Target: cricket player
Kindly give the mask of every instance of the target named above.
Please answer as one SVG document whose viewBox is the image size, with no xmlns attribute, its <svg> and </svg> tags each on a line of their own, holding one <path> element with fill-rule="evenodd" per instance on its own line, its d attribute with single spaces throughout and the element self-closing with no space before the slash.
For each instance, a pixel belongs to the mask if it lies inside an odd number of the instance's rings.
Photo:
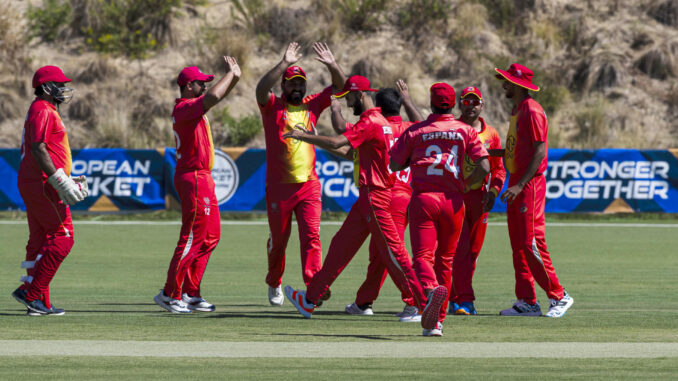
<svg viewBox="0 0 678 381">
<path fill-rule="evenodd" d="M 174 181 L 181 203 L 182 211 L 182 225 L 178 242 L 169 266 L 165 288 L 153 299 L 159 306 L 173 313 L 190 313 L 194 311 L 212 312 L 216 307 L 202 298 L 200 286 L 209 258 L 219 241 L 221 230 L 218 202 L 215 193 L 215 186 L 211 173 L 214 160 L 214 148 L 209 121 L 205 113 L 229 94 L 241 76 L 241 70 L 235 58 L 228 56 L 223 56 L 226 75 L 207 91 L 204 83 L 214 81 L 214 75 L 203 74 L 196 66 L 186 67 L 178 74 L 177 83 L 182 97 L 175 100 L 175 106 L 172 114 L 173 128 L 176 141 L 176 151 L 177 163 Z"/>
<path fill-rule="evenodd" d="M 20 266 L 27 270 L 27 275 L 21 277 L 23 284 L 12 293 L 13 298 L 27 306 L 27 314 L 31 316 L 44 315 L 64 315 L 66 311 L 51 304 L 49 290 L 49 286 L 58 269 L 74 245 L 74 231 L 69 206 L 83 200 L 89 194 L 85 177 L 71 178 L 72 157 L 66 129 L 60 115 L 59 106 L 70 101 L 73 96 L 73 89 L 64 84 L 71 81 L 58 66 L 44 66 L 37 70 L 33 76 L 32 83 L 36 97 L 29 108 L 23 130 L 21 148 L 21 160 L 18 175 L 18 188 L 25 203 L 29 230 L 29 237 L 26 249 L 26 259 Z"/>
<path fill-rule="evenodd" d="M 421 322 L 424 328 L 432 328 L 436 321 L 437 313 L 447 296 L 446 291 L 443 298 L 432 298 L 427 302 L 422 288 L 412 267 L 409 255 L 393 221 L 390 205 L 392 198 L 391 190 L 394 182 L 388 167 L 389 156 L 388 151 L 394 141 L 392 129 L 379 108 L 375 107 L 369 92 L 375 92 L 367 78 L 357 75 L 348 78 L 342 92 L 334 97 L 346 97 L 347 105 L 353 109 L 354 115 L 360 115 L 359 121 L 342 135 L 336 136 L 318 136 L 297 130 L 286 133 L 283 137 L 298 139 L 330 149 L 338 149 L 349 144 L 357 152 L 360 159 L 359 188 L 359 197 L 351 209 L 344 223 L 333 238 L 322 269 L 316 274 L 308 285 L 306 291 L 295 290 L 289 286 L 284 287 L 286 296 L 304 317 L 310 318 L 322 296 L 355 255 L 369 234 L 375 237 L 378 248 L 378 252 L 390 275 L 400 290 L 413 296 L 416 306 L 423 311 Z M 333 114 L 332 123 L 345 126 L 346 122 L 341 115 L 341 107 L 338 101 L 333 99 L 331 109 Z"/>
<path fill-rule="evenodd" d="M 322 265 L 322 253 L 319 235 L 321 210 L 321 185 L 315 170 L 316 157 L 314 145 L 297 140 L 281 138 L 283 134 L 294 129 L 313 131 L 321 112 L 329 106 L 333 88 L 329 86 L 319 93 L 305 97 L 307 80 L 305 71 L 300 66 L 292 66 L 302 57 L 298 43 L 292 42 L 288 46 L 281 61 L 264 75 L 256 87 L 256 97 L 262 118 L 266 144 L 266 200 L 270 235 L 267 246 L 268 260 L 267 278 L 269 303 L 274 306 L 281 306 L 284 301 L 281 284 L 285 268 L 286 248 L 291 233 L 292 213 L 296 216 L 299 233 L 303 281 L 307 284 Z M 334 91 L 340 90 L 346 80 L 328 45 L 316 42 L 313 46 L 317 60 L 325 65 L 331 74 Z M 279 98 L 271 90 L 280 77 L 282 94 Z"/>
<path fill-rule="evenodd" d="M 374 235 L 370 237 L 369 252 L 369 263 L 365 279 L 357 292 L 355 302 L 346 306 L 345 311 L 347 314 L 368 316 L 373 315 L 372 305 L 377 298 L 388 273 L 385 266 L 378 252 L 377 240 Z M 391 88 L 382 88 L 376 95 L 376 106 L 381 109 L 381 114 L 385 116 L 393 133 L 394 141 L 397 141 L 400 136 L 413 122 L 403 121 L 400 115 L 401 106 L 405 99 L 409 100 L 409 92 L 405 83 L 401 81 L 396 83 L 398 90 Z M 390 208 L 393 221 L 400 238 L 404 243 L 404 236 L 408 221 L 408 208 L 411 196 L 410 176 L 409 167 L 404 170 L 395 172 L 390 175 L 394 178 Z M 401 297 L 405 305 L 404 310 L 395 316 L 399 317 L 417 315 L 418 310 L 411 295 L 402 292 Z M 354 174 L 359 174 L 359 164 L 354 170 Z"/>
<path fill-rule="evenodd" d="M 512 249 L 516 283 L 515 292 L 518 299 L 512 307 L 501 311 L 500 315 L 513 316 L 541 316 L 542 312 L 535 293 L 534 280 L 546 292 L 550 302 L 549 310 L 544 316 L 557 318 L 563 316 L 573 303 L 573 298 L 569 296 L 559 282 L 548 251 L 545 239 L 545 217 L 544 212 L 546 183 L 544 172 L 547 168 L 548 140 L 548 120 L 542 108 L 529 94 L 527 90 L 538 91 L 539 87 L 532 83 L 533 73 L 530 69 L 514 62 L 507 70 L 495 69 L 497 78 L 502 80 L 506 96 L 513 104 L 504 152 L 504 161 L 506 168 L 510 174 L 508 188 L 500 197 L 507 203 L 507 214 L 508 230 Z"/>
<path fill-rule="evenodd" d="M 422 315 L 423 336 L 443 336 L 443 323 L 447 310 L 446 305 L 451 286 L 452 264 L 464 218 L 463 192 L 472 185 L 482 180 L 489 171 L 488 154 L 473 128 L 466 124 L 455 120 L 452 114 L 456 96 L 453 88 L 445 83 L 432 84 L 430 102 L 432 113 L 426 120 L 409 127 L 391 149 L 391 170 L 395 171 L 411 167 L 413 194 L 410 206 L 410 236 L 413 253 L 414 267 L 424 290 L 432 290 L 433 298 L 442 298 L 444 303 L 438 303 L 433 324 L 427 327 L 423 323 L 427 316 Z M 477 167 L 469 177 L 463 177 L 461 162 L 466 154 Z"/>
<path fill-rule="evenodd" d="M 490 173 L 485 178 L 478 182 L 470 185 L 470 190 L 464 194 L 465 215 L 461 234 L 453 262 L 452 273 L 453 285 L 450 297 L 450 314 L 473 315 L 477 313 L 474 306 L 475 295 L 472 286 L 472 281 L 478 256 L 482 248 L 486 232 L 488 215 L 494 204 L 495 200 L 503 186 L 506 174 L 500 157 L 489 157 Z M 486 149 L 501 149 L 501 140 L 497 131 L 480 116 L 484 108 L 484 102 L 481 91 L 476 87 L 467 87 L 462 90 L 460 97 L 460 108 L 461 112 L 460 121 L 469 125 L 476 131 L 481 142 Z M 475 169 L 475 165 L 467 154 L 464 159 L 463 168 L 464 177 L 469 177 Z"/>
</svg>

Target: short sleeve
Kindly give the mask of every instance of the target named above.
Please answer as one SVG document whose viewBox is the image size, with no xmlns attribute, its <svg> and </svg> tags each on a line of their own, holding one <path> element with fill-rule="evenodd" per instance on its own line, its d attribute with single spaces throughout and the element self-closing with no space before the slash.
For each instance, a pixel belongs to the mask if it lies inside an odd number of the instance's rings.
<svg viewBox="0 0 678 381">
<path fill-rule="evenodd" d="M 360 120 L 351 128 L 346 130 L 343 135 L 347 138 L 353 149 L 357 149 L 361 145 L 367 141 L 373 139 L 375 129 L 375 125 L 371 123 Z"/>
<path fill-rule="evenodd" d="M 479 138 L 477 133 L 473 128 L 469 128 L 465 131 L 467 131 L 468 136 L 468 140 L 466 148 L 466 155 L 474 162 L 483 157 L 490 156 Z"/>
<path fill-rule="evenodd" d="M 265 103 L 267 104 L 262 105 L 257 102 L 258 107 L 263 111 L 266 110 L 270 109 L 274 104 L 275 102 L 275 94 L 271 91 L 269 91 L 269 97 L 267 102 Z"/>
<path fill-rule="evenodd" d="M 529 136 L 531 137 L 532 142 L 545 142 L 547 139 L 547 120 L 545 114 L 541 108 L 528 107 L 526 108 L 522 123 L 519 125 L 522 127 L 528 127 Z"/>
<path fill-rule="evenodd" d="M 195 120 L 201 118 L 205 114 L 205 110 L 203 104 L 204 94 L 202 96 L 195 98 L 185 100 L 181 102 L 176 105 L 173 114 L 173 118 L 177 121 L 184 121 Z"/>
<path fill-rule="evenodd" d="M 397 164 L 402 165 L 406 165 L 409 163 L 412 153 L 413 147 L 411 143 L 413 138 L 409 129 L 408 129 L 397 139 L 393 145 L 390 150 L 390 157 L 391 161 Z"/>
<path fill-rule="evenodd" d="M 307 103 L 310 111 L 314 113 L 317 116 L 325 109 L 330 106 L 332 93 L 332 86 L 329 86 L 319 93 L 313 95 L 307 98 Z"/>
<path fill-rule="evenodd" d="M 30 127 L 28 132 L 29 136 L 28 136 L 27 140 L 33 143 L 45 142 L 47 138 L 52 131 L 54 122 L 51 117 L 50 113 L 47 109 L 43 109 L 30 117 L 29 122 Z"/>
</svg>

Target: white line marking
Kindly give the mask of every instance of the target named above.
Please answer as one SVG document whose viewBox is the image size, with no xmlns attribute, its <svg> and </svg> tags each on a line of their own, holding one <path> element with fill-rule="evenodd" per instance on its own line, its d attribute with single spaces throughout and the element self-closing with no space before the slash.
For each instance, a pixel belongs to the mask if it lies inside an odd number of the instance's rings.
<svg viewBox="0 0 678 381">
<path fill-rule="evenodd" d="M 445 358 L 645 358 L 678 357 L 678 343 L 614 343 L 568 342 L 523 342 L 517 343 L 495 342 L 433 342 L 429 341 L 415 342 L 225 342 L 201 341 L 150 341 L 50 340 L 1 340 L 0 345 L 0 356 L 111 356 L 134 357 L 195 357 L 248 358 L 428 358 L 432 357 Z"/>
<path fill-rule="evenodd" d="M 650 223 L 600 223 L 594 222 L 586 223 L 552 222 L 547 222 L 546 227 L 584 227 L 588 228 L 605 227 L 634 228 L 678 228 L 678 224 Z M 90 221 L 92 220 L 81 221 L 75 220 L 74 225 L 159 225 L 181 225 L 181 221 Z M 257 226 L 264 225 L 268 225 L 268 221 L 250 221 L 228 220 L 226 221 L 221 221 L 221 225 L 252 225 Z M 17 220 L 5 221 L 0 220 L 0 225 L 27 225 L 26 221 Z M 320 225 L 331 226 L 340 226 L 344 221 L 323 221 Z M 506 222 L 488 222 L 487 226 L 506 226 Z M 298 224 L 294 220 L 293 224 Z"/>
</svg>

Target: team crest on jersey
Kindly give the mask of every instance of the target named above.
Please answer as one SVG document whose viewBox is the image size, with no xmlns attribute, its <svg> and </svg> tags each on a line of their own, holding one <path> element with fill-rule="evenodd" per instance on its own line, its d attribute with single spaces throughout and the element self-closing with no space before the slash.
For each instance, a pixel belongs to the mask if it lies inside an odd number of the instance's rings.
<svg viewBox="0 0 678 381">
<path fill-rule="evenodd" d="M 204 197 L 203 199 L 204 203 L 204 214 L 206 215 L 210 215 L 210 209 L 211 211 L 210 204 L 210 200 L 208 197 Z"/>
<path fill-rule="evenodd" d="M 520 213 L 526 213 L 527 211 L 527 206 L 524 204 L 523 203 L 520 209 Z"/>
<path fill-rule="evenodd" d="M 487 224 L 488 221 L 488 217 L 486 215 L 482 221 L 483 224 Z"/>
</svg>

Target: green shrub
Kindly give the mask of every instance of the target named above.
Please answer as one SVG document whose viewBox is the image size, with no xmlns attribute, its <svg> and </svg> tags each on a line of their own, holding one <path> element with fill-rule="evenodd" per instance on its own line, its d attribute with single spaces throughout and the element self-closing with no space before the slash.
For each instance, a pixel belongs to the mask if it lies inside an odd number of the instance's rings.
<svg viewBox="0 0 678 381">
<path fill-rule="evenodd" d="M 435 27 L 438 23 L 446 21 L 452 4 L 451 0 L 408 0 L 398 11 L 398 25 L 402 28 L 408 28 L 416 32 L 420 32 L 422 28 L 427 26 L 431 27 Z"/>
<path fill-rule="evenodd" d="M 596 99 L 591 99 L 591 103 L 579 110 L 574 116 L 575 124 L 577 127 L 577 132 L 573 139 L 574 142 L 578 143 L 583 147 L 595 148 L 600 146 L 599 142 L 602 138 L 604 132 L 608 127 L 606 112 L 608 105 L 606 101 L 601 97 Z"/>
<path fill-rule="evenodd" d="M 358 31 L 376 31 L 382 22 L 382 17 L 392 0 L 333 0 L 332 5 L 337 11 L 342 20 L 344 25 L 353 30 Z"/>
<path fill-rule="evenodd" d="M 571 94 L 567 87 L 558 85 L 553 86 L 543 85 L 539 92 L 534 93 L 534 97 L 541 105 L 549 117 L 555 114 L 561 106 L 565 104 L 571 100 Z"/>
<path fill-rule="evenodd" d="M 230 114 L 228 106 L 214 112 L 214 120 L 223 126 L 227 131 L 227 138 L 225 139 L 225 143 L 230 146 L 243 146 L 255 137 L 263 128 L 260 116 L 256 112 L 238 119 L 237 119 Z M 215 144 L 219 146 L 220 142 L 219 142 L 215 140 Z"/>
<path fill-rule="evenodd" d="M 36 7 L 29 4 L 26 15 L 28 19 L 29 31 L 29 37 L 33 38 L 38 37 L 47 42 L 53 42 L 60 36 L 68 25 L 70 20 L 72 10 L 71 5 L 67 0 L 42 0 L 42 7 Z"/>
<path fill-rule="evenodd" d="M 83 21 L 82 30 L 86 35 L 86 44 L 95 51 L 105 53 L 122 54 L 134 58 L 146 58 L 150 52 L 161 49 L 171 37 L 171 18 L 182 4 L 182 0 L 117 0 L 113 1 L 101 0 L 74 0 L 79 3 L 85 13 Z"/>
<path fill-rule="evenodd" d="M 266 33 L 266 28 L 268 20 L 268 2 L 264 0 L 230 0 L 233 7 L 231 10 L 232 17 L 243 27 L 254 35 Z"/>
<path fill-rule="evenodd" d="M 490 22 L 495 25 L 498 29 L 502 29 L 505 33 L 516 34 L 522 34 L 527 31 L 528 24 L 523 16 L 535 6 L 535 0 L 478 0 L 487 8 L 489 16 Z"/>
</svg>

